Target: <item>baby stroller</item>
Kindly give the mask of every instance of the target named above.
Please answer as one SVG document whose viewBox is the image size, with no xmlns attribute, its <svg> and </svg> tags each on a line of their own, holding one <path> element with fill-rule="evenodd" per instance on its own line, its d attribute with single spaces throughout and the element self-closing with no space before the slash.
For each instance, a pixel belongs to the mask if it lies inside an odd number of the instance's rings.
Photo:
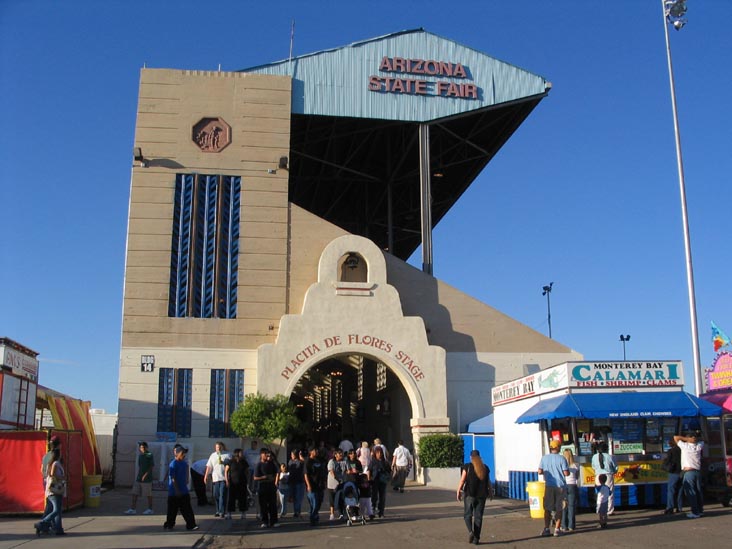
<svg viewBox="0 0 732 549">
<path fill-rule="evenodd" d="M 354 483 L 349 481 L 344 484 L 343 489 L 344 504 L 345 508 L 348 527 L 356 523 L 366 524 L 365 517 L 360 513 L 359 497 L 359 493 L 358 489 Z"/>
</svg>

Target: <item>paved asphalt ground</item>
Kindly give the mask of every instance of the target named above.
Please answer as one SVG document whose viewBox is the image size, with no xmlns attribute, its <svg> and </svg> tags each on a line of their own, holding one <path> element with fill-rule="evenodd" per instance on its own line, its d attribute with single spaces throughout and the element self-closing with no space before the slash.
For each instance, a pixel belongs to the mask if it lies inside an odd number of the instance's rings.
<svg viewBox="0 0 732 549">
<path fill-rule="evenodd" d="M 462 517 L 462 504 L 455 501 L 455 492 L 408 484 L 405 493 L 388 492 L 385 518 L 359 526 L 348 526 L 343 522 L 329 523 L 327 514 L 321 514 L 321 526 L 311 529 L 307 522 L 285 517 L 277 529 L 261 529 L 250 513 L 248 520 L 223 520 L 212 517 L 212 507 L 194 507 L 200 531 L 186 532 L 181 517 L 173 533 L 163 531 L 165 503 L 164 493 L 155 493 L 155 515 L 123 515 L 130 501 L 126 489 L 103 492 L 100 508 L 80 508 L 64 514 L 64 527 L 68 535 L 61 537 L 36 537 L 33 526 L 38 517 L 0 517 L 0 549 L 65 548 L 81 549 L 114 548 L 227 548 L 374 547 L 384 549 L 468 547 L 468 536 Z M 704 517 L 693 520 L 681 515 L 663 516 L 659 509 L 620 509 L 611 517 L 609 529 L 597 530 L 594 514 L 585 513 L 578 515 L 578 529 L 573 533 L 557 538 L 539 538 L 544 521 L 530 518 L 527 502 L 497 499 L 487 505 L 482 543 L 504 547 L 535 547 L 542 545 L 567 548 L 594 547 L 598 549 L 676 547 L 692 548 L 700 546 L 712 548 L 732 547 L 732 508 L 724 508 L 717 503 L 706 506 Z"/>
</svg>

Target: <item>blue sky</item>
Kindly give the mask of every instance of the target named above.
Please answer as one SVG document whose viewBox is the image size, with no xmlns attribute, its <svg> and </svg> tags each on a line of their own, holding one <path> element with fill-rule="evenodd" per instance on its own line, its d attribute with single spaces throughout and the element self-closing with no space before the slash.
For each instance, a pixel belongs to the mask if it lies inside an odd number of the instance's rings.
<svg viewBox="0 0 732 549">
<path fill-rule="evenodd" d="M 621 360 L 620 333 L 628 334 L 627 359 L 683 359 L 689 388 L 693 393 L 692 348 L 673 127 L 660 0 L 620 0 L 608 2 L 582 0 L 299 2 L 85 1 L 3 0 L 0 4 L 0 152 L 1 186 L 0 333 L 40 352 L 40 384 L 92 401 L 92 406 L 116 412 L 127 208 L 140 67 L 234 71 L 288 57 L 291 19 L 296 21 L 294 54 L 303 54 L 418 26 L 549 79 L 554 87 L 434 231 L 434 275 L 546 335 L 548 326 L 542 286 L 552 281 L 552 336 L 593 360 Z M 702 367 L 712 363 L 710 320 L 732 335 L 729 237 L 732 229 L 728 192 L 732 170 L 732 108 L 729 101 L 732 3 L 727 0 L 689 0 L 688 26 L 671 34 L 691 231 Z"/>
</svg>

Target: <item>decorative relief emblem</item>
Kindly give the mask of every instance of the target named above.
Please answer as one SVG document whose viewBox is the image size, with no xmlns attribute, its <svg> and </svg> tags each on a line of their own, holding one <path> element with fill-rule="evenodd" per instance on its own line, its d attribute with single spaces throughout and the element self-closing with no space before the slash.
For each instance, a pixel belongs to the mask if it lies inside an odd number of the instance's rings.
<svg viewBox="0 0 732 549">
<path fill-rule="evenodd" d="M 192 135 L 193 142 L 204 152 L 211 152 L 215 153 L 219 152 L 231 143 L 231 127 L 220 117 L 214 118 L 203 118 L 198 123 L 193 126 Z"/>
</svg>

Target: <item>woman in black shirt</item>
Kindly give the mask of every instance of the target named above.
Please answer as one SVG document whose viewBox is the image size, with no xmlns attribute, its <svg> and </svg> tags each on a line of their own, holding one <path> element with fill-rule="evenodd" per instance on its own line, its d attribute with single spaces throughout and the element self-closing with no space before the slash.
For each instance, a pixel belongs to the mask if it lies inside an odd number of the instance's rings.
<svg viewBox="0 0 732 549">
<path fill-rule="evenodd" d="M 470 452 L 471 462 L 463 465 L 461 478 L 457 490 L 457 500 L 464 500 L 464 518 L 469 534 L 469 543 L 479 544 L 482 527 L 482 522 L 485 505 L 488 498 L 492 499 L 492 487 L 490 481 L 490 470 L 483 462 L 477 449 Z"/>
</svg>

